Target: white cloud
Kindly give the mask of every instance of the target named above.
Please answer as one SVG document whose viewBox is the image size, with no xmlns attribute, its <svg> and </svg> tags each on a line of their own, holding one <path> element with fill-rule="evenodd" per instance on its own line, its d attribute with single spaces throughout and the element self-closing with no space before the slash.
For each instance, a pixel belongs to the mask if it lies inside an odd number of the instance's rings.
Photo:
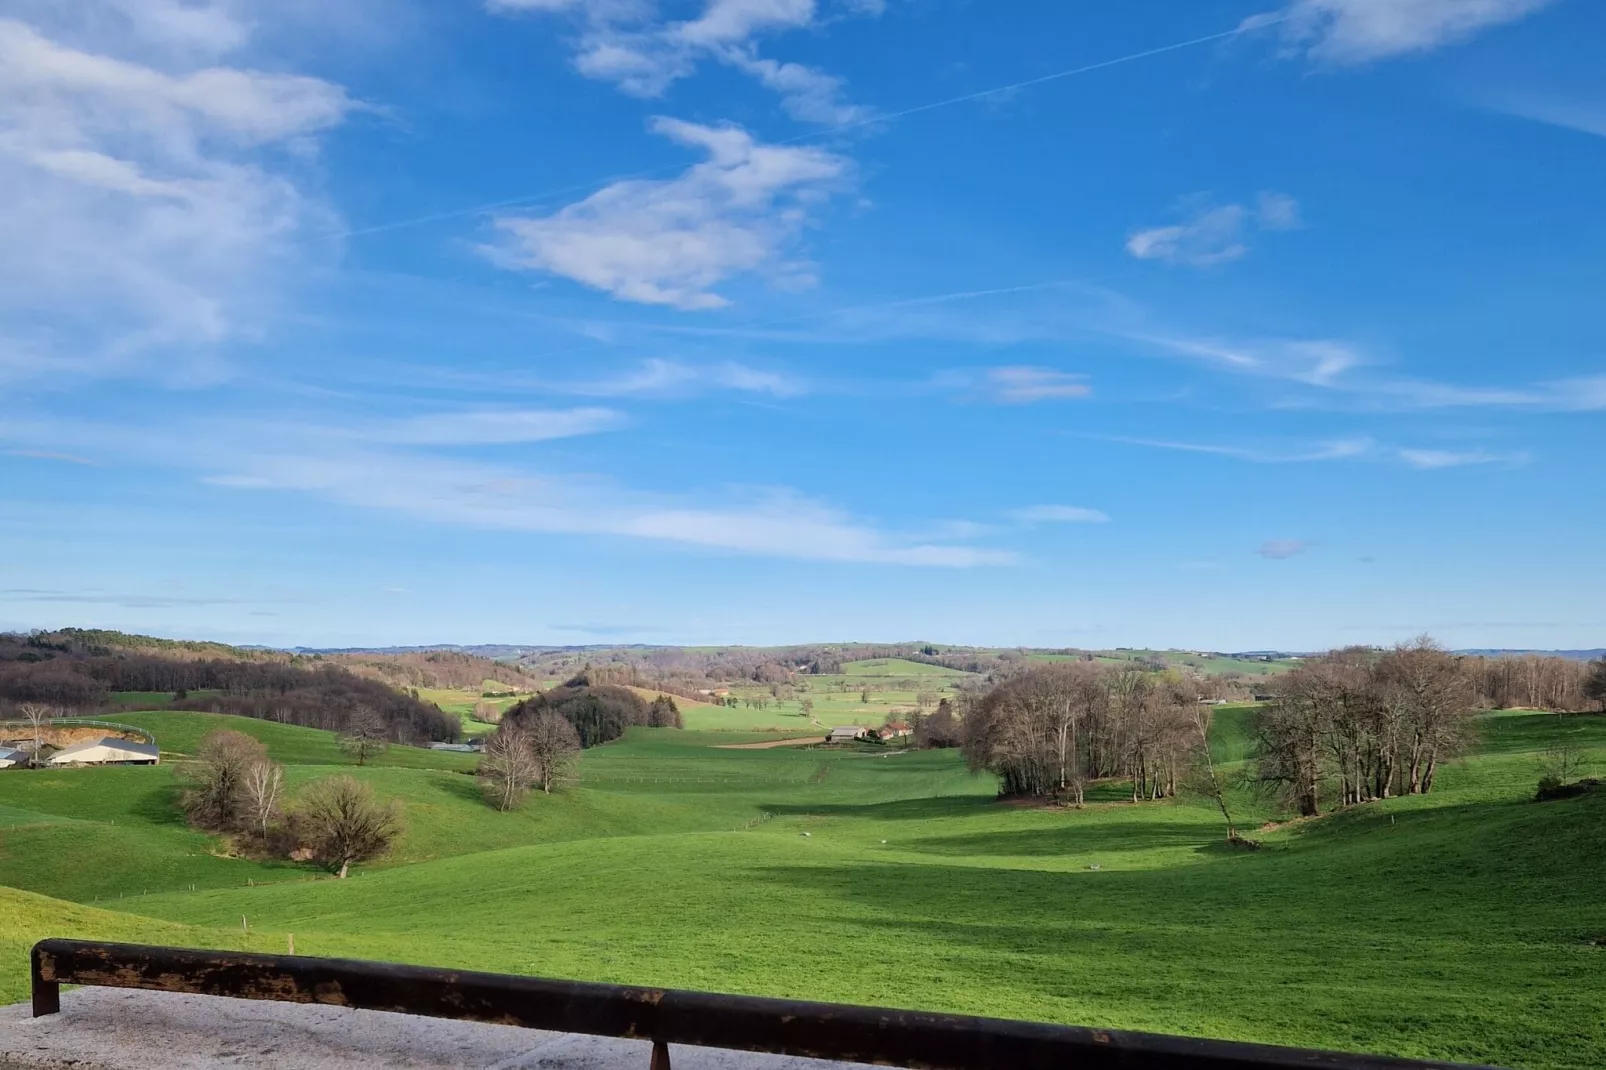
<svg viewBox="0 0 1606 1070">
<path fill-rule="evenodd" d="M 1492 97 L 1484 102 L 1493 110 L 1533 121 L 1606 138 L 1606 99 L 1584 100 L 1528 93 Z"/>
<path fill-rule="evenodd" d="M 149 371 L 158 350 L 164 374 L 181 375 L 206 366 L 213 346 L 253 329 L 298 258 L 294 239 L 313 223 L 327 223 L 327 209 L 301 192 L 293 179 L 299 156 L 355 106 L 342 87 L 315 78 L 221 66 L 185 66 L 172 58 L 170 45 L 187 54 L 233 49 L 244 30 L 216 6 L 180 6 L 155 0 L 121 0 L 115 5 L 141 27 L 124 42 L 125 55 L 89 50 L 16 19 L 0 18 L 0 276 L 0 378 Z M 163 57 L 162 68 L 143 61 L 141 49 Z"/>
<path fill-rule="evenodd" d="M 1129 254 L 1139 259 L 1150 259 L 1202 268 L 1238 260 L 1248 253 L 1246 231 L 1252 223 L 1264 230 L 1290 230 L 1300 226 L 1299 202 L 1286 194 L 1268 192 L 1260 194 L 1254 209 L 1238 203 L 1198 208 L 1183 223 L 1137 231 L 1129 237 L 1126 247 Z"/>
<path fill-rule="evenodd" d="M 990 529 L 943 525 L 940 530 L 892 530 L 784 487 L 727 488 L 668 494 L 637 490 L 603 477 L 579 476 L 462 459 L 421 448 L 390 448 L 391 442 L 412 447 L 510 441 L 496 424 L 469 426 L 456 416 L 439 426 L 425 418 L 376 427 L 316 426 L 210 420 L 119 425 L 52 420 L 29 414 L 17 419 L 0 418 L 0 438 L 32 452 L 70 450 L 117 455 L 122 464 L 195 472 L 205 484 L 242 490 L 293 492 L 356 508 L 380 510 L 429 522 L 527 533 L 621 537 L 747 554 L 812 561 L 952 568 L 1009 565 L 1019 560 L 1012 552 L 965 543 Z"/>
<path fill-rule="evenodd" d="M 1377 446 L 1371 438 L 1362 436 L 1295 445 L 1272 449 L 1121 436 L 1089 436 L 1105 441 L 1163 449 L 1228 457 L 1260 464 L 1283 464 L 1358 459 L 1374 455 Z"/>
<path fill-rule="evenodd" d="M 1106 523 L 1110 519 L 1107 514 L 1099 510 L 1087 508 L 1061 505 L 1038 505 L 1015 510 L 1009 514 L 1010 518 L 1017 523 L 1029 525 L 1048 523 Z"/>
<path fill-rule="evenodd" d="M 1309 545 L 1306 541 L 1290 539 L 1276 539 L 1263 542 L 1256 552 L 1260 556 L 1273 560 L 1279 560 L 1291 558 L 1305 552 Z"/>
<path fill-rule="evenodd" d="M 554 388 L 570 394 L 600 397 L 673 397 L 705 392 L 736 392 L 765 394 L 778 398 L 799 396 L 808 392 L 807 385 L 789 376 L 730 361 L 707 365 L 696 365 L 656 358 L 645 361 L 639 369 L 606 379 L 564 384 Z"/>
<path fill-rule="evenodd" d="M 416 445 L 485 445 L 539 442 L 618 429 L 629 422 L 624 415 L 613 410 L 598 408 L 582 408 L 569 410 L 486 410 L 418 416 L 356 433 L 358 437 L 377 442 Z"/>
<path fill-rule="evenodd" d="M 703 60 L 712 59 L 747 73 L 778 94 L 786 111 L 798 120 L 838 125 L 868 118 L 869 110 L 844 102 L 842 79 L 800 64 L 760 57 L 755 40 L 764 35 L 818 25 L 816 0 L 709 0 L 698 17 L 680 21 L 664 20 L 654 0 L 486 0 L 489 11 L 506 15 L 523 12 L 568 13 L 578 16 L 584 27 L 576 43 L 575 69 L 587 77 L 612 82 L 628 94 L 649 98 L 661 96 L 674 82 L 692 75 Z M 847 14 L 876 17 L 884 9 L 879 0 L 858 0 L 847 5 Z"/>
<path fill-rule="evenodd" d="M 1280 21 L 1283 38 L 1291 50 L 1305 53 L 1319 63 L 1336 66 L 1357 64 L 1407 54 L 1425 52 L 1469 39 L 1482 30 L 1519 20 L 1551 4 L 1555 0 L 1296 0 L 1279 11 L 1246 19 L 1240 29 L 1248 30 Z"/>
<path fill-rule="evenodd" d="M 1025 404 L 1049 400 L 1061 400 L 1085 398 L 1091 395 L 1092 389 L 1083 376 L 1047 368 L 1027 366 L 1006 366 L 987 370 L 983 386 L 984 392 L 989 399 L 1001 404 Z"/>
<path fill-rule="evenodd" d="M 1397 456 L 1410 467 L 1425 470 L 1433 470 L 1473 465 L 1500 464 L 1513 468 L 1529 459 L 1526 453 L 1500 454 L 1480 450 L 1470 451 L 1456 451 L 1437 449 L 1400 449 Z"/>
<path fill-rule="evenodd" d="M 669 181 L 629 180 L 616 183 L 545 218 L 504 213 L 495 220 L 507 240 L 490 252 L 501 263 L 560 275 L 628 301 L 690 309 L 718 308 L 729 302 L 711 288 L 732 275 L 762 270 L 793 285 L 811 280 L 808 265 L 785 258 L 807 220 L 808 209 L 844 183 L 851 170 L 850 160 L 816 147 L 762 145 L 737 126 L 711 127 L 661 117 L 653 121 L 654 131 L 706 152 L 710 158 Z"/>
</svg>

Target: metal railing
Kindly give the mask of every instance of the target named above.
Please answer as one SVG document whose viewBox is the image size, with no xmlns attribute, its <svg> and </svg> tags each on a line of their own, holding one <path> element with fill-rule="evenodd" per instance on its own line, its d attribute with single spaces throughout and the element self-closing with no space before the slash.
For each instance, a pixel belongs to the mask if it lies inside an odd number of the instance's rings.
<svg viewBox="0 0 1606 1070">
<path fill-rule="evenodd" d="M 59 1013 L 61 984 L 103 986 L 358 1008 L 652 1042 L 650 1070 L 670 1070 L 668 1045 L 675 1044 L 930 1070 L 1426 1070 L 1448 1070 L 1452 1064 L 974 1017 L 568 981 L 339 959 L 253 954 L 53 939 L 38 942 L 31 954 L 33 1015 Z"/>
<path fill-rule="evenodd" d="M 148 745 L 156 745 L 155 736 L 149 731 L 129 724 L 76 717 L 57 717 L 44 722 L 44 728 L 67 727 L 94 727 L 114 730 L 121 733 L 138 735 Z M 16 720 L 0 720 L 0 733 L 19 731 L 32 734 L 33 728 L 31 722 Z"/>
</svg>

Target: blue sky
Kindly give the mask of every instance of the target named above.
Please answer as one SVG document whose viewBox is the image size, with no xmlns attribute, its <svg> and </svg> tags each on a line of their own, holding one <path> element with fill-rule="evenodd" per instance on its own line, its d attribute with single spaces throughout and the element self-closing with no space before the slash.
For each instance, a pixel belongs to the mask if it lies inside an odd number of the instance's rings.
<svg viewBox="0 0 1606 1070">
<path fill-rule="evenodd" d="M 1606 79 L 1598 63 L 1606 8 L 1580 0 L 1146 0 L 1115 5 L 963 0 L 73 0 L 0 0 L 0 628 L 86 625 L 276 644 L 699 642 L 926 639 L 981 644 L 1307 648 L 1432 634 L 1455 646 L 1606 646 L 1600 459 L 1606 442 Z"/>
</svg>

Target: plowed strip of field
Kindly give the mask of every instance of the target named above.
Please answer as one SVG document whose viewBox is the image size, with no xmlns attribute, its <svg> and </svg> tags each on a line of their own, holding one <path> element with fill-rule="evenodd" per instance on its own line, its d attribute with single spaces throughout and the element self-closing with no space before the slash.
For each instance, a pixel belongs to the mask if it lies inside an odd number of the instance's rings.
<svg viewBox="0 0 1606 1070">
<path fill-rule="evenodd" d="M 716 749 L 769 749 L 781 747 L 796 746 L 821 743 L 825 742 L 825 737 L 807 737 L 736 744 L 717 745 Z"/>
</svg>

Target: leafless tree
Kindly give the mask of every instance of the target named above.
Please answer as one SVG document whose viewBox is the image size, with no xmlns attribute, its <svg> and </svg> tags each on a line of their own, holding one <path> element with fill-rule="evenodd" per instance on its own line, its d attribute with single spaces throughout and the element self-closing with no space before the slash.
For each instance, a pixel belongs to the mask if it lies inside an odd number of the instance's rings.
<svg viewBox="0 0 1606 1070">
<path fill-rule="evenodd" d="M 1593 700 L 1599 703 L 1603 712 L 1606 712 L 1606 655 L 1590 664 L 1589 674 L 1582 688 L 1585 697 Z"/>
<path fill-rule="evenodd" d="M 191 821 L 199 827 L 216 830 L 233 830 L 251 817 L 247 803 L 247 780 L 253 768 L 270 763 L 263 744 L 251 736 L 233 730 L 217 729 L 203 737 L 195 761 L 188 770 L 189 788 L 184 797 L 184 807 Z"/>
<path fill-rule="evenodd" d="M 580 753 L 581 740 L 574 726 L 565 718 L 550 711 L 544 711 L 530 721 L 527 732 L 529 749 L 535 760 L 537 768 L 536 781 L 548 795 L 558 780 L 570 776 Z"/>
<path fill-rule="evenodd" d="M 20 712 L 29 729 L 32 740 L 31 762 L 35 765 L 41 764 L 41 752 L 44 745 L 44 732 L 47 725 L 54 720 L 59 712 L 53 707 L 38 703 L 23 703 L 20 708 Z"/>
<path fill-rule="evenodd" d="M 477 722 L 496 725 L 501 719 L 502 711 L 492 702 L 483 698 L 475 702 L 470 714 L 471 718 Z"/>
<path fill-rule="evenodd" d="M 542 769 L 530 744 L 530 733 L 519 725 L 510 723 L 497 731 L 488 739 L 477 772 L 485 797 L 496 809 L 505 812 L 516 807 L 540 778 Z"/>
<path fill-rule="evenodd" d="M 1214 707 L 1196 701 L 1193 705 L 1191 719 L 1196 736 L 1200 767 L 1204 775 L 1205 790 L 1215 801 L 1223 816 L 1226 826 L 1228 843 L 1237 843 L 1241 840 L 1228 806 L 1223 787 L 1216 771 L 1210 749 L 1208 736 L 1214 713 Z"/>
<path fill-rule="evenodd" d="M 356 758 L 359 767 L 365 765 L 367 759 L 384 751 L 390 742 L 390 733 L 386 723 L 376 710 L 365 705 L 359 705 L 353 711 L 346 730 L 340 737 L 341 747 Z"/>
<path fill-rule="evenodd" d="M 1548 783 L 1558 787 L 1571 783 L 1579 778 L 1585 766 L 1586 756 L 1579 743 L 1577 730 L 1564 730 L 1547 746 L 1540 764 L 1541 785 Z"/>
<path fill-rule="evenodd" d="M 402 820 L 399 804 L 380 802 L 370 786 L 349 776 L 339 775 L 314 782 L 301 796 L 299 808 L 307 844 L 318 858 L 344 880 L 351 865 L 386 854 L 402 831 Z"/>
<path fill-rule="evenodd" d="M 267 843 L 270 823 L 278 814 L 284 788 L 283 767 L 265 759 L 256 763 L 247 770 L 243 784 L 243 795 L 248 813 L 254 825 L 259 829 L 264 845 Z"/>
</svg>

